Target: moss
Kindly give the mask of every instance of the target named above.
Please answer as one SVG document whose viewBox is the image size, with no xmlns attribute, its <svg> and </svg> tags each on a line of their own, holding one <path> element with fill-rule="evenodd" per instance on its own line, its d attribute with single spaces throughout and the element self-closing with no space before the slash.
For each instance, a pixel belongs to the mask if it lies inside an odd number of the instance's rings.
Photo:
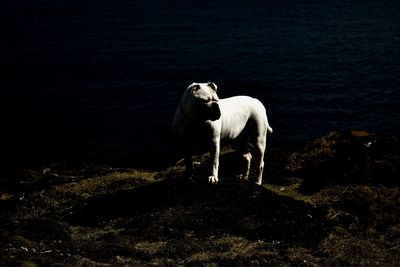
<svg viewBox="0 0 400 267">
<path fill-rule="evenodd" d="M 65 266 L 110 266 L 119 265 L 142 266 L 268 266 L 313 266 L 374 265 L 395 266 L 400 260 L 400 191 L 398 185 L 399 153 L 398 138 L 382 137 L 360 132 L 330 134 L 312 141 L 300 150 L 282 150 L 272 147 L 267 155 L 266 178 L 263 186 L 258 186 L 249 181 L 239 181 L 235 176 L 239 169 L 240 157 L 227 148 L 221 156 L 221 179 L 219 185 L 210 185 L 206 181 L 209 165 L 209 155 L 195 156 L 197 181 L 191 182 L 181 179 L 184 170 L 182 161 L 163 171 L 118 169 L 107 166 L 86 165 L 72 166 L 54 164 L 35 170 L 19 170 L 3 174 L 0 202 L 1 207 L 0 222 L 3 227 L 0 233 L 0 265 Z"/>
</svg>

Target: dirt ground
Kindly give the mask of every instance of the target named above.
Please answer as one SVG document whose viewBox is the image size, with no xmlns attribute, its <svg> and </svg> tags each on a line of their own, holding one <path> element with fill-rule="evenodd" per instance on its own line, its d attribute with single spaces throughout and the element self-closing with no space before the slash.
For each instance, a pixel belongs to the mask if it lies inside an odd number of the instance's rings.
<svg viewBox="0 0 400 267">
<path fill-rule="evenodd" d="M 195 181 L 184 180 L 182 161 L 162 172 L 115 168 L 103 165 L 83 164 L 78 165 L 52 164 L 35 169 L 2 170 L 0 180 L 0 266 L 270 266 L 396 266 L 400 261 L 400 203 L 399 174 L 400 158 L 399 139 L 395 137 L 383 137 L 357 131 L 346 133 L 333 133 L 309 142 L 303 149 L 268 148 L 265 178 L 262 186 L 236 178 L 240 164 L 240 157 L 227 148 L 221 157 L 220 183 L 213 185 L 206 182 L 209 163 L 207 155 L 196 157 Z"/>
</svg>

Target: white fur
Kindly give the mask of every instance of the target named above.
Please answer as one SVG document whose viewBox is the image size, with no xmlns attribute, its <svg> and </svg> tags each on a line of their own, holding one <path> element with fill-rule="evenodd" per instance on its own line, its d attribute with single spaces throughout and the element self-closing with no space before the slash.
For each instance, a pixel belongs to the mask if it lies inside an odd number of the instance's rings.
<svg viewBox="0 0 400 267">
<path fill-rule="evenodd" d="M 207 137 L 211 139 L 213 144 L 211 153 L 213 158 L 212 170 L 208 180 L 212 183 L 218 182 L 218 177 L 220 146 L 221 139 L 235 139 L 243 131 L 245 127 L 249 127 L 249 142 L 253 150 L 245 152 L 244 156 L 247 168 L 242 178 L 248 179 L 250 163 L 254 155 L 257 160 L 258 173 L 256 183 L 261 185 L 264 166 L 264 156 L 266 144 L 267 132 L 272 133 L 272 129 L 269 125 L 265 108 L 261 102 L 254 98 L 246 96 L 237 96 L 224 99 L 219 99 L 216 93 L 217 86 L 213 83 L 193 83 L 186 90 L 182 97 L 181 102 L 176 111 L 172 125 L 172 129 L 183 142 L 185 153 L 186 169 L 190 177 L 192 169 L 191 157 L 188 147 L 191 140 L 189 130 L 193 124 L 203 124 L 209 128 L 211 135 Z M 200 121 L 196 120 L 196 103 L 199 99 L 205 101 L 204 108 L 211 107 L 211 103 L 218 103 L 220 114 L 219 119 Z"/>
</svg>

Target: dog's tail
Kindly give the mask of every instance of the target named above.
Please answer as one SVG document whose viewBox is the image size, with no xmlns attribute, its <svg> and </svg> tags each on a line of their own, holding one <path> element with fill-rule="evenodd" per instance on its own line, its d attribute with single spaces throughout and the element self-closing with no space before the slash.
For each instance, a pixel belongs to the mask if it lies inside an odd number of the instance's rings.
<svg viewBox="0 0 400 267">
<path fill-rule="evenodd" d="M 273 133 L 273 129 L 267 124 L 267 130 L 269 133 Z"/>
<path fill-rule="evenodd" d="M 267 116 L 265 119 L 267 119 L 265 121 L 267 129 L 267 132 L 272 133 L 273 133 L 273 129 L 270 127 Z"/>
</svg>

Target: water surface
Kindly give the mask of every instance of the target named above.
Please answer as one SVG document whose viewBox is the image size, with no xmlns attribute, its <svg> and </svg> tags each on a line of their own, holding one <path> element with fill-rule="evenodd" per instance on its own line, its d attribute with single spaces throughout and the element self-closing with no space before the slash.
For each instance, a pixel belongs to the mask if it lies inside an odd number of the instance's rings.
<svg viewBox="0 0 400 267">
<path fill-rule="evenodd" d="M 218 85 L 220 98 L 241 94 L 257 97 L 265 104 L 274 133 L 269 142 L 282 143 L 297 143 L 335 130 L 362 129 L 381 134 L 399 134 L 400 72 L 400 1 L 251 1 L 168 1 L 165 5 L 162 1 L 122 0 L 109 1 L 77 0 L 17 0 L 2 2 L 0 46 L 0 97 L 4 136 L 1 141 L 2 151 L 11 161 L 21 163 L 78 160 L 87 161 L 98 160 L 134 166 L 146 162 L 151 164 L 176 151 L 168 128 L 182 92 L 190 83 L 212 81 Z"/>
</svg>

